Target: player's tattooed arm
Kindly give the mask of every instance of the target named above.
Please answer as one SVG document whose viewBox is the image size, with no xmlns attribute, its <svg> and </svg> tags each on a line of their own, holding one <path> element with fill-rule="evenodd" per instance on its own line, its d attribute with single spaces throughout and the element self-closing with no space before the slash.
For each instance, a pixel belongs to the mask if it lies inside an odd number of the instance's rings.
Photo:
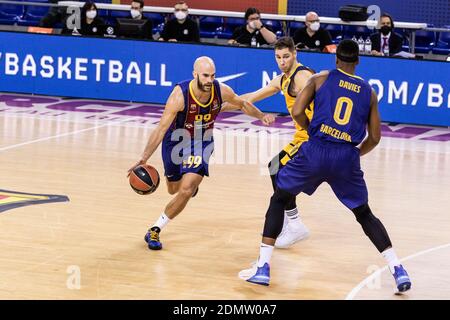
<svg viewBox="0 0 450 320">
<path fill-rule="evenodd" d="M 266 125 L 270 125 L 275 120 L 274 116 L 269 114 L 265 114 L 261 111 L 249 101 L 243 99 L 235 94 L 233 90 L 228 86 L 224 84 L 221 84 L 221 89 L 223 101 L 227 104 L 223 104 L 221 111 L 242 110 L 246 114 L 253 117 L 258 119 Z"/>
<path fill-rule="evenodd" d="M 378 100 L 377 95 L 373 89 L 372 89 L 370 105 L 370 109 L 368 125 L 368 135 L 361 145 L 360 150 L 360 155 L 362 156 L 374 149 L 381 139 L 381 122 L 379 113 L 378 108 Z"/>
<path fill-rule="evenodd" d="M 173 90 L 168 99 L 165 108 L 158 125 L 152 132 L 149 138 L 143 153 L 142 154 L 140 160 L 132 167 L 128 171 L 128 175 L 137 165 L 145 164 L 157 148 L 162 141 L 165 134 L 168 129 L 174 120 L 178 112 L 182 111 L 184 107 L 184 99 L 182 91 L 180 87 L 176 86 Z"/>
</svg>

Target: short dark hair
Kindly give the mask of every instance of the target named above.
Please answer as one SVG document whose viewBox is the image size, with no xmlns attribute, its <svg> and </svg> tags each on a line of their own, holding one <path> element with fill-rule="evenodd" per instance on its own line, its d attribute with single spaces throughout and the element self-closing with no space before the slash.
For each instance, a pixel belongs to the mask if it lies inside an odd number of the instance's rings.
<svg viewBox="0 0 450 320">
<path fill-rule="evenodd" d="M 144 0 L 133 0 L 130 2 L 136 2 L 140 4 L 140 8 L 143 8 L 144 6 Z"/>
<path fill-rule="evenodd" d="M 93 6 L 97 11 L 97 7 L 96 4 L 92 1 L 87 1 L 83 6 L 81 9 L 81 17 L 86 17 L 86 12 L 90 10 Z"/>
<path fill-rule="evenodd" d="M 394 23 L 393 19 L 391 15 L 387 13 L 383 13 L 380 17 L 380 20 L 381 22 L 381 18 L 386 17 L 390 19 L 391 25 L 393 29 L 394 27 Z"/>
<path fill-rule="evenodd" d="M 277 40 L 274 46 L 275 50 L 280 50 L 288 47 L 289 51 L 295 51 L 295 45 L 293 39 L 290 37 L 284 36 L 286 37 L 282 37 Z"/>
<path fill-rule="evenodd" d="M 260 11 L 257 8 L 251 7 L 247 9 L 245 13 L 245 20 L 247 20 L 248 19 L 250 15 L 257 13 L 259 15 L 260 15 Z"/>
<path fill-rule="evenodd" d="M 347 63 L 354 63 L 358 61 L 359 53 L 359 48 L 358 44 L 354 41 L 349 39 L 345 39 L 340 42 L 337 48 L 336 53 L 337 58 L 341 61 Z"/>
</svg>

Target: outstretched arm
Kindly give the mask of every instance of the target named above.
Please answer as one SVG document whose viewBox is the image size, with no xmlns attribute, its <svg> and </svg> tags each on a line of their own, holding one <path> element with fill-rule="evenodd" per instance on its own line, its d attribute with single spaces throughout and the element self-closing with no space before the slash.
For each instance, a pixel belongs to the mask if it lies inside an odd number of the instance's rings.
<svg viewBox="0 0 450 320">
<path fill-rule="evenodd" d="M 280 81 L 281 75 L 279 75 L 272 80 L 268 85 L 256 91 L 244 94 L 239 97 L 252 103 L 254 103 L 274 95 L 280 91 L 281 89 L 280 85 Z M 240 110 L 239 106 L 227 102 L 223 104 L 222 109 L 225 111 Z"/>
<path fill-rule="evenodd" d="M 169 127 L 175 118 L 178 112 L 182 110 L 184 105 L 184 98 L 180 87 L 176 86 L 173 90 L 166 103 L 165 108 L 158 125 L 152 132 L 149 138 L 146 146 L 143 152 L 139 161 L 128 170 L 128 175 L 137 165 L 145 164 L 155 151 L 161 142 L 162 142 L 163 138 Z"/>
<path fill-rule="evenodd" d="M 261 121 L 266 125 L 270 125 L 275 119 L 273 115 L 267 115 L 262 112 L 255 106 L 251 102 L 247 101 L 236 95 L 232 89 L 228 86 L 224 84 L 221 84 L 221 88 L 222 96 L 224 102 L 228 103 L 228 108 L 226 103 L 221 109 L 222 111 L 237 110 L 242 110 L 246 114 L 255 118 Z M 232 106 L 232 108 L 229 107 Z"/>
<path fill-rule="evenodd" d="M 377 96 L 374 90 L 372 89 L 371 99 L 370 104 L 370 109 L 368 125 L 368 135 L 361 145 L 360 150 L 360 155 L 362 156 L 374 149 L 379 142 L 381 138 L 381 122 L 379 113 L 378 108 L 378 101 Z"/>
</svg>

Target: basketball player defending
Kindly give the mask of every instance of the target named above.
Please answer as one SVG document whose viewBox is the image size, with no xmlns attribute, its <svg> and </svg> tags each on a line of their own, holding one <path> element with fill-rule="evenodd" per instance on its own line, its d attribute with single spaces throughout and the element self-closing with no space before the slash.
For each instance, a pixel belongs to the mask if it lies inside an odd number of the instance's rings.
<svg viewBox="0 0 450 320">
<path fill-rule="evenodd" d="M 161 215 L 145 236 L 149 249 L 156 250 L 163 249 L 159 237 L 160 231 L 184 209 L 191 197 L 195 195 L 204 176 L 209 176 L 208 168 L 209 158 L 213 151 L 214 146 L 212 133 L 215 120 L 220 111 L 227 111 L 238 108 L 247 114 L 261 120 L 266 126 L 274 121 L 274 117 L 263 113 L 252 104 L 238 97 L 230 87 L 215 80 L 215 66 L 213 60 L 208 57 L 200 57 L 195 61 L 193 73 L 194 79 L 181 82 L 176 85 L 169 97 L 157 128 L 152 132 L 140 160 L 128 171 L 129 173 L 138 165 L 145 164 L 162 141 L 162 155 L 169 194 L 177 194 L 168 204 Z M 223 102 L 229 102 L 229 107 L 221 108 Z"/>
<path fill-rule="evenodd" d="M 371 151 L 381 140 L 381 127 L 376 94 L 368 83 L 354 74 L 358 61 L 358 45 L 350 40 L 343 40 L 337 48 L 336 57 L 337 69 L 320 73 L 311 77 L 294 103 L 292 114 L 296 122 L 302 127 L 308 130 L 309 140 L 303 143 L 294 158 L 278 173 L 276 181 L 277 187 L 271 199 L 269 208 L 267 212 L 258 262 L 250 269 L 239 272 L 241 278 L 253 283 L 268 285 L 270 277 L 270 261 L 275 241 L 283 226 L 283 210 L 291 197 L 303 192 L 311 196 L 322 182 L 327 182 L 339 200 L 352 211 L 368 237 L 386 260 L 394 277 L 398 291 L 403 292 L 409 290 L 411 286 L 410 278 L 398 259 L 386 230 L 380 220 L 374 216 L 368 204 L 368 192 L 360 165 L 360 157 Z M 314 101 L 314 114 L 311 121 L 307 118 L 306 110 L 312 101 Z M 365 139 L 367 125 L 369 135 Z M 356 147 L 362 142 L 361 147 Z"/>
<path fill-rule="evenodd" d="M 266 86 L 256 91 L 240 96 L 244 99 L 253 103 L 264 99 L 274 95 L 281 91 L 285 99 L 287 109 L 292 117 L 292 107 L 295 101 L 296 96 L 304 87 L 314 71 L 299 63 L 297 59 L 297 54 L 293 40 L 289 37 L 281 37 L 275 44 L 275 58 L 279 68 L 282 73 L 276 77 Z M 292 196 L 287 203 L 284 209 L 284 219 L 283 228 L 275 243 L 275 247 L 280 248 L 288 248 L 296 242 L 306 238 L 309 234 L 307 227 L 303 224 L 299 215 L 296 203 L 296 197 Z M 273 187 L 275 191 L 276 185 L 276 176 L 280 168 L 284 167 L 287 163 L 296 153 L 303 142 L 308 140 L 308 136 L 307 131 L 302 128 L 294 121 L 296 131 L 292 141 L 287 145 L 283 149 L 278 155 L 273 158 L 269 164 L 269 169 Z M 308 108 L 306 112 L 310 120 L 312 114 L 312 108 Z"/>
</svg>

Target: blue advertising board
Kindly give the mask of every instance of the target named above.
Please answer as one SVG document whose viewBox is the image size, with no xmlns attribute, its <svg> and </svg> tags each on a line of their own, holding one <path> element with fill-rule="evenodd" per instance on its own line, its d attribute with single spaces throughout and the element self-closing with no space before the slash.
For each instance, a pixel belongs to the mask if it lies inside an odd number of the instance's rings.
<svg viewBox="0 0 450 320">
<path fill-rule="evenodd" d="M 7 32 L 0 32 L 0 91 L 75 97 L 159 103 L 164 103 L 177 82 L 192 77 L 192 65 L 196 58 L 203 55 L 209 56 L 216 62 L 216 78 L 231 86 L 238 94 L 254 91 L 265 85 L 279 72 L 272 49 L 265 49 L 204 45 L 78 37 Z M 369 81 L 377 93 L 380 101 L 380 110 L 383 121 L 450 126 L 450 64 L 445 62 L 395 59 L 363 56 L 357 69 L 357 74 Z M 327 54 L 301 52 L 298 57 L 301 62 L 317 71 L 335 68 L 335 55 Z M 286 112 L 284 100 L 281 94 L 256 104 L 264 111 Z"/>
</svg>

